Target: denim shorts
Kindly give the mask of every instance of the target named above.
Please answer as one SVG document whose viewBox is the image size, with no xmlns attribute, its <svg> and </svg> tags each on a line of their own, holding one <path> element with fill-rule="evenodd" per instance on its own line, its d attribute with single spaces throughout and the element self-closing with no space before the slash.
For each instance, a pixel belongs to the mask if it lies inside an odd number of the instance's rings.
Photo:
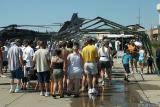
<svg viewBox="0 0 160 107">
<path fill-rule="evenodd" d="M 140 63 L 144 63 L 144 57 L 142 58 L 138 58 L 138 62 Z"/>
<path fill-rule="evenodd" d="M 18 68 L 20 69 L 10 71 L 11 73 L 11 77 L 9 78 L 14 79 L 22 79 L 23 77 L 23 72 L 21 68 Z"/>
<path fill-rule="evenodd" d="M 77 72 L 71 72 L 73 73 L 69 73 L 68 78 L 69 79 L 81 79 L 82 75 L 82 73 L 80 72 L 75 73 Z"/>
<path fill-rule="evenodd" d="M 94 75 L 98 74 L 98 70 L 97 65 L 96 63 L 92 63 L 88 62 L 90 63 L 86 62 L 84 65 L 84 70 L 86 74 Z"/>
<path fill-rule="evenodd" d="M 50 72 L 48 71 L 44 71 L 46 72 L 37 72 L 38 80 L 40 83 L 49 83 L 50 77 Z"/>
</svg>

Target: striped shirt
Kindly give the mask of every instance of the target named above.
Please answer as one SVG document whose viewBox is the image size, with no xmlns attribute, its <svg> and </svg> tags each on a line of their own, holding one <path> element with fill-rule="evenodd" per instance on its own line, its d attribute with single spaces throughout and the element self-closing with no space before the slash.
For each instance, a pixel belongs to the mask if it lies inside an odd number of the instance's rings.
<svg viewBox="0 0 160 107">
<path fill-rule="evenodd" d="M 8 55 L 8 68 L 10 71 L 17 70 L 21 65 L 20 64 L 20 60 L 19 60 L 21 56 L 22 58 L 22 53 L 23 55 L 21 48 L 16 45 L 14 45 L 9 49 L 8 53 L 7 57 Z"/>
</svg>

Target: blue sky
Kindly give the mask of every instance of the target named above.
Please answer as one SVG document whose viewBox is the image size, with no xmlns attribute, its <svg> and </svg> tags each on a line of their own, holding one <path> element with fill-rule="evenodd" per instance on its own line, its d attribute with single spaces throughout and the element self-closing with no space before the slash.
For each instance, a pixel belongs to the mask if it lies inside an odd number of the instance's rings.
<svg viewBox="0 0 160 107">
<path fill-rule="evenodd" d="M 5 26 L 11 24 L 50 24 L 59 22 L 63 22 L 67 20 L 70 20 L 71 17 L 74 12 L 78 12 L 80 17 L 90 19 L 94 18 L 98 16 L 111 20 L 123 25 L 135 24 L 138 23 L 138 11 L 140 7 L 141 15 L 141 23 L 144 27 L 149 28 L 158 24 L 158 14 L 156 10 L 156 5 L 160 0 L 0 0 L 0 26 Z"/>
</svg>

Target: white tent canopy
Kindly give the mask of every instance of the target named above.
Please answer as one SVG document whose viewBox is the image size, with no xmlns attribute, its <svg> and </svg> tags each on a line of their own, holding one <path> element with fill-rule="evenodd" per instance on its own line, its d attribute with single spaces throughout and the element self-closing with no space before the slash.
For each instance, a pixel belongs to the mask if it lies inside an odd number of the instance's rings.
<svg viewBox="0 0 160 107">
<path fill-rule="evenodd" d="M 118 34 L 98 34 L 98 38 L 104 38 L 102 37 L 113 38 L 127 38 L 134 37 L 134 35 L 130 35 Z"/>
<path fill-rule="evenodd" d="M 110 38 L 123 38 L 121 37 L 125 38 L 132 37 L 135 35 L 130 35 L 118 34 L 120 35 L 116 34 L 107 34 L 107 37 Z"/>
<path fill-rule="evenodd" d="M 140 47 L 142 46 L 142 42 L 138 41 L 136 41 L 133 43 L 137 46 L 141 46 Z"/>
</svg>

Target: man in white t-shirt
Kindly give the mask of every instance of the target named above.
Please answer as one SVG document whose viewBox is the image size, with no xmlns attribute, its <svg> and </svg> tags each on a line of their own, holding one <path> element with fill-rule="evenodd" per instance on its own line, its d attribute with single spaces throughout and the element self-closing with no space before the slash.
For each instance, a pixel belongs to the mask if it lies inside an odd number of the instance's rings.
<svg viewBox="0 0 160 107">
<path fill-rule="evenodd" d="M 49 69 L 50 71 L 49 65 L 50 67 L 50 58 L 48 49 L 46 49 L 46 43 L 43 41 L 39 41 L 39 47 L 40 47 L 35 53 L 33 57 L 33 61 L 36 66 L 37 70 L 38 82 L 39 80 L 41 92 L 40 95 L 43 96 L 44 96 L 44 87 L 43 87 L 45 84 L 45 92 L 46 90 L 45 95 L 46 97 L 49 96 L 49 83 L 50 77 L 50 73 Z"/>
<path fill-rule="evenodd" d="M 31 41 L 27 40 L 24 42 L 23 57 L 23 59 L 25 63 L 24 70 L 24 78 L 22 80 L 24 84 L 23 85 L 23 89 L 26 89 L 26 85 L 28 84 L 26 84 L 29 80 L 29 74 L 31 74 L 31 71 L 33 70 L 31 70 L 33 66 L 32 61 L 34 53 L 34 51 L 32 47 L 31 46 Z"/>
<path fill-rule="evenodd" d="M 23 51 L 23 58 L 26 62 L 26 67 L 33 67 L 32 62 L 33 57 L 34 53 L 34 51 L 32 47 L 31 46 L 31 42 L 29 40 L 28 43 L 25 44 L 27 45 Z"/>
</svg>

